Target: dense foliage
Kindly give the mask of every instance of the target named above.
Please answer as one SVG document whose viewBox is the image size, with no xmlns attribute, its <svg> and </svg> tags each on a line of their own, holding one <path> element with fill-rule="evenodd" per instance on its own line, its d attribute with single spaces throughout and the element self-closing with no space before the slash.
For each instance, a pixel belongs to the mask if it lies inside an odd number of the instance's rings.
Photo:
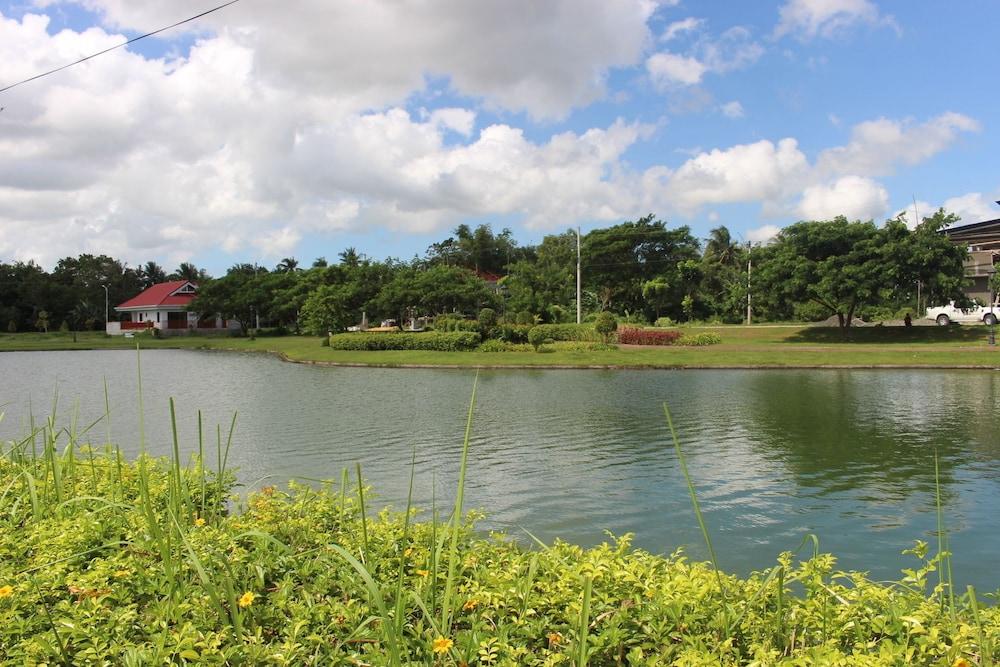
<svg viewBox="0 0 1000 667">
<path fill-rule="evenodd" d="M 336 334 L 329 337 L 329 348 L 337 350 L 373 351 L 378 350 L 420 350 L 450 352 L 474 349 L 480 342 L 481 338 L 479 334 L 474 332 L 436 332 L 414 333 L 391 333 L 387 332 L 367 333 L 357 332 L 355 333 Z"/>
<path fill-rule="evenodd" d="M 781 553 L 774 568 L 742 579 L 715 571 L 710 564 L 691 562 L 678 552 L 665 558 L 631 548 L 629 535 L 587 550 L 563 542 L 528 550 L 504 538 L 479 536 L 471 526 L 411 521 L 418 513 L 374 512 L 358 489 L 340 485 L 267 487 L 251 495 L 238 512 L 226 511 L 231 475 L 146 457 L 129 464 L 114 453 L 58 447 L 50 436 L 37 458 L 18 446 L 0 457 L 0 642 L 3 665 L 47 664 L 512 665 L 664 666 L 669 665 L 986 665 L 999 658 L 1000 612 L 969 593 L 952 595 L 934 580 L 942 559 L 918 542 L 915 563 L 898 582 L 874 583 L 859 573 L 837 571 L 835 557 L 818 553 L 803 561 Z"/>
<path fill-rule="evenodd" d="M 828 315 L 836 315 L 842 328 L 850 327 L 852 320 L 863 306 L 905 304 L 920 282 L 930 303 L 962 299 L 964 248 L 954 244 L 939 231 L 958 220 L 941 210 L 911 231 L 900 217 L 879 227 L 871 222 L 849 221 L 843 217 L 823 222 L 800 222 L 783 229 L 775 241 L 761 252 L 755 280 L 764 302 L 776 309 L 791 310 L 796 303 L 811 302 Z"/>
<path fill-rule="evenodd" d="M 450 238 L 430 246 L 423 258 L 372 260 L 348 247 L 333 264 L 320 257 L 308 268 L 287 257 L 270 270 L 255 264 L 237 264 L 215 281 L 188 263 L 169 275 L 153 261 L 135 270 L 110 257 L 86 255 L 61 260 L 51 274 L 30 263 L 0 264 L 0 326 L 16 331 L 57 329 L 65 321 L 71 329 L 98 328 L 103 321 L 104 285 L 112 307 L 155 282 L 170 278 L 188 278 L 199 283 L 199 296 L 191 308 L 199 312 L 215 312 L 239 322 L 245 331 L 263 325 L 322 335 L 370 321 L 394 320 L 401 324 L 449 313 L 465 319 L 486 313 L 479 332 L 488 337 L 497 324 L 560 324 L 575 320 L 577 237 L 573 231 L 544 237 L 537 246 L 518 246 L 509 229 L 495 234 L 488 224 L 473 229 L 461 224 Z M 847 327 L 853 318 L 913 309 L 918 282 L 930 301 L 961 299 L 963 250 L 939 232 L 958 219 L 940 211 L 910 231 L 901 218 L 880 225 L 845 220 L 802 222 L 785 228 L 771 244 L 751 249 L 736 243 L 725 226 L 713 229 L 703 246 L 687 227 L 672 228 L 652 215 L 583 234 L 581 308 L 589 319 L 602 312 L 613 313 L 619 321 L 639 324 L 701 320 L 741 322 L 746 314 L 749 260 L 754 264 L 751 285 L 755 319 L 823 319 L 836 313 Z"/>
</svg>

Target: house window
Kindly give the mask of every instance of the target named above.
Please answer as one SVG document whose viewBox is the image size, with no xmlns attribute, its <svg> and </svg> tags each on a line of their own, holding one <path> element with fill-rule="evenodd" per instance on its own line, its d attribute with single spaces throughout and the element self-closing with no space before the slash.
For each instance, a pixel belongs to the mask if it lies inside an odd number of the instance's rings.
<svg viewBox="0 0 1000 667">
<path fill-rule="evenodd" d="M 157 321 L 158 324 L 160 321 L 160 313 L 161 312 L 157 311 L 156 315 Z"/>
</svg>

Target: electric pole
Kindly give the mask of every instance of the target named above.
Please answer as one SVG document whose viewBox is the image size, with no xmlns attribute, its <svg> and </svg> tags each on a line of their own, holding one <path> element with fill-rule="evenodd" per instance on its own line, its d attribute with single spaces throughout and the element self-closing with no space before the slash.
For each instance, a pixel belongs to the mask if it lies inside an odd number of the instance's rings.
<svg viewBox="0 0 1000 667">
<path fill-rule="evenodd" d="M 576 288 L 577 316 L 576 320 L 577 324 L 582 324 L 581 283 L 581 235 L 580 228 L 578 225 L 577 230 L 577 255 L 576 278 Z"/>
</svg>

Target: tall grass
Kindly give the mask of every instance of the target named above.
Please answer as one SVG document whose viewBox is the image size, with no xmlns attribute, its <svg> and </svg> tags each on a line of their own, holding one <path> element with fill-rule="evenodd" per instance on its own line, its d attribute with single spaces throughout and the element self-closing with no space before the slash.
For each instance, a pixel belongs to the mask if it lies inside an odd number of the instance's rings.
<svg viewBox="0 0 1000 667">
<path fill-rule="evenodd" d="M 94 556 L 139 557 L 164 585 L 148 608 L 172 617 L 169 623 L 182 625 L 185 600 L 204 599 L 233 645 L 247 651 L 271 639 L 260 625 L 314 604 L 323 594 L 309 590 L 307 582 L 283 577 L 311 561 L 318 565 L 302 570 L 316 576 L 317 566 L 340 573 L 334 597 L 364 606 L 365 612 L 339 637 L 343 647 L 374 645 L 378 658 L 372 664 L 491 664 L 491 646 L 541 617 L 532 650 L 561 651 L 567 665 L 652 664 L 657 651 L 684 640 L 696 616 L 704 629 L 699 641 L 723 663 L 732 664 L 753 638 L 781 658 L 850 641 L 856 646 L 887 641 L 887 625 L 875 641 L 862 624 L 871 621 L 824 561 L 814 536 L 812 558 L 796 568 L 789 553 L 775 567 L 744 582 L 724 576 L 670 410 L 664 405 L 666 424 L 712 567 L 672 563 L 691 578 L 704 570 L 698 599 L 712 608 L 693 612 L 671 594 L 658 597 L 650 582 L 629 569 L 628 557 L 606 552 L 600 568 L 582 568 L 586 555 L 559 545 L 521 555 L 520 547 L 490 553 L 509 562 L 473 572 L 464 560 L 488 543 L 473 541 L 465 515 L 465 495 L 479 377 L 472 383 L 451 513 L 439 522 L 436 477 L 429 525 L 414 522 L 413 496 L 417 452 L 412 453 L 405 511 L 397 517 L 371 514 L 360 462 L 355 465 L 355 488 L 350 488 L 349 468 L 344 468 L 338 484 L 324 481 L 323 505 L 307 517 L 330 522 L 333 540 L 317 545 L 295 545 L 297 518 L 288 500 L 266 530 L 229 512 L 228 495 L 234 476 L 227 466 L 236 422 L 235 414 L 224 439 L 221 424 L 215 427 L 215 470 L 207 467 L 202 413 L 197 414 L 197 453 L 183 461 L 174 400 L 169 400 L 171 444 L 166 462 L 149 458 L 141 426 L 139 434 L 140 453 L 134 464 L 124 462 L 120 448 L 110 445 L 110 402 L 105 394 L 105 416 L 89 425 L 59 428 L 54 416 L 33 423 L 30 433 L 0 450 L 11 474 L 0 479 L 0 518 L 21 511 L 35 524 L 74 517 L 81 505 L 120 519 L 123 526 L 137 518 L 138 529 L 16 572 L 30 584 L 56 660 L 71 665 L 80 646 L 65 622 L 67 611 L 50 583 L 41 584 L 45 570 L 73 563 L 84 565 Z M 974 588 L 955 596 L 938 466 L 935 456 L 935 498 L 937 519 L 940 608 L 976 642 L 976 664 L 994 666 L 998 615 L 981 607 Z M 476 619 L 477 589 L 491 575 L 504 583 L 496 597 L 486 623 Z M 81 437 L 105 421 L 108 441 L 100 451 L 80 443 Z M 273 595 L 276 601 L 263 618 L 253 613 L 254 595 Z M 145 657 L 158 662 L 182 662 L 165 644 Z M 285 651 L 298 651 L 308 641 L 294 638 L 296 625 L 289 620 Z M 950 664 L 963 655 L 955 643 L 939 650 Z M 636 586 L 634 594 L 608 593 L 625 582 Z M 565 606 L 541 610 L 548 596 L 558 597 Z M 553 572 L 574 571 L 574 576 L 553 584 Z M 251 502 L 247 517 L 268 516 Z M 648 603 L 657 611 L 633 623 Z M 621 580 L 602 574 L 601 567 L 619 573 Z M 885 614 L 885 623 L 909 624 Z M 141 662 L 139 654 L 129 652 L 127 662 Z M 315 655 L 335 655 L 317 645 Z M 255 555 L 243 564 L 235 554 Z M 142 415 L 141 375 L 137 396 Z M 286 597 L 283 586 L 299 586 Z"/>
</svg>

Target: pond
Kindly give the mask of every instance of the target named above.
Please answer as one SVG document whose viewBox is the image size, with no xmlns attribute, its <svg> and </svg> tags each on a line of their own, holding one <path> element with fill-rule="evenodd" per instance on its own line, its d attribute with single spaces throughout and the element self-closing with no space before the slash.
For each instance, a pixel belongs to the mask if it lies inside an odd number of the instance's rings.
<svg viewBox="0 0 1000 667">
<path fill-rule="evenodd" d="M 545 541 L 558 538 L 590 546 L 612 535 L 635 534 L 635 545 L 660 554 L 683 548 L 693 559 L 707 557 L 661 408 L 669 404 L 722 566 L 739 574 L 771 566 L 779 552 L 796 549 L 808 533 L 818 535 L 822 549 L 837 554 L 841 568 L 867 570 L 877 579 L 896 578 L 916 561 L 899 553 L 919 538 L 935 545 L 935 451 L 939 458 L 942 499 L 952 542 L 956 583 L 994 592 L 1000 585 L 996 570 L 1000 539 L 1000 452 L 995 419 L 1000 398 L 1000 373 L 981 371 L 895 370 L 813 370 L 567 371 L 483 371 L 479 378 L 466 497 L 467 506 L 487 512 L 482 529 L 501 529 L 522 540 L 528 531 Z M 411 458 L 415 454 L 415 502 L 429 510 L 433 494 L 441 509 L 452 503 L 474 371 L 335 368 L 290 364 L 265 355 L 186 351 L 148 351 L 141 354 L 145 441 L 150 453 L 167 455 L 171 445 L 168 399 L 175 398 L 183 452 L 197 452 L 197 410 L 214 442 L 216 423 L 226 432 L 234 411 L 239 414 L 230 461 L 247 487 L 286 483 L 289 478 L 340 479 L 341 470 L 358 462 L 382 504 L 404 505 Z M 78 429 L 104 414 L 106 379 L 113 418 L 92 428 L 90 440 L 103 444 L 109 437 L 133 456 L 140 448 L 137 353 L 120 351 L 0 353 L 0 439 L 8 440 L 28 431 L 30 413 L 41 419 L 51 413 L 54 399 L 63 424 L 75 419 Z"/>
</svg>

